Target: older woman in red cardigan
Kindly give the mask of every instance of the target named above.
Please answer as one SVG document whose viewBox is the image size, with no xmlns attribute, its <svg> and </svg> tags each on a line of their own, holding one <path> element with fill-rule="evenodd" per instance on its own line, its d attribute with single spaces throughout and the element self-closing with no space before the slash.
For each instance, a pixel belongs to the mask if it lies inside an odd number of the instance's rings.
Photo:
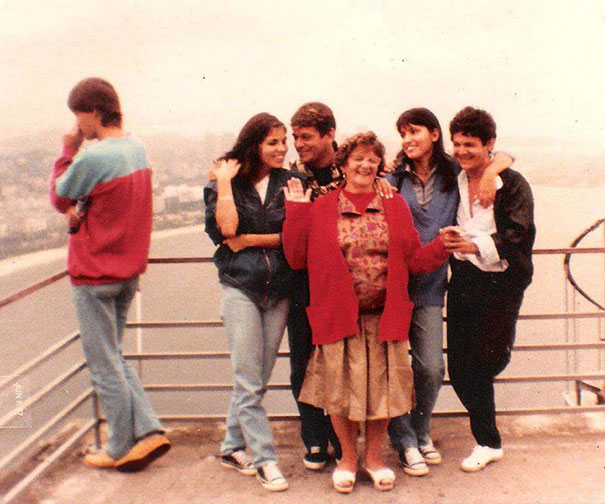
<svg viewBox="0 0 605 504">
<path fill-rule="evenodd" d="M 342 447 L 342 456 L 332 477 L 335 489 L 342 493 L 352 492 L 358 467 L 357 440 L 360 421 L 366 424 L 364 467 L 378 490 L 393 489 L 395 478 L 393 471 L 385 466 L 380 454 L 389 419 L 409 412 L 413 405 L 413 377 L 408 354 L 408 333 L 413 305 L 409 300 L 407 287 L 409 274 L 418 274 L 434 270 L 449 258 L 440 237 L 422 247 L 410 213 L 403 197 L 382 198 L 374 191 L 374 180 L 384 167 L 384 147 L 372 131 L 352 136 L 343 143 L 336 156 L 336 164 L 343 169 L 346 179 L 343 187 L 310 203 L 309 191 L 304 192 L 299 180 L 291 179 L 286 190 L 286 218 L 283 231 L 283 245 L 287 260 L 293 269 L 309 269 L 310 304 L 307 309 L 314 347 L 299 400 L 327 410 Z"/>
</svg>

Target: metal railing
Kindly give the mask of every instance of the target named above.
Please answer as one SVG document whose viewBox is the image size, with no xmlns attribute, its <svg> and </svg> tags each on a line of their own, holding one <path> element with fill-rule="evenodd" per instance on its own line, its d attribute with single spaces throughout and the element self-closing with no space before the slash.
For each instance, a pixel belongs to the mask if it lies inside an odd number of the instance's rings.
<svg viewBox="0 0 605 504">
<path fill-rule="evenodd" d="M 66 453 L 87 434 L 92 430 L 95 435 L 95 445 L 99 445 L 100 436 L 99 429 L 103 420 L 94 390 L 90 386 L 7 454 L 0 459 L 0 473 L 16 462 L 45 436 L 64 424 L 70 416 L 82 406 L 89 403 L 93 417 L 87 420 L 48 457 L 7 492 L 3 495 L 3 502 L 10 502 L 54 462 Z M 587 412 L 605 412 L 605 399 L 602 388 L 586 383 L 586 380 L 605 380 L 605 373 L 601 371 L 581 373 L 568 368 L 567 373 L 557 374 L 496 377 L 495 383 L 565 382 L 574 386 L 578 404 L 558 407 L 499 409 L 497 415 L 553 414 Z M 166 360 L 227 359 L 230 352 L 222 351 L 178 352 L 142 352 L 142 329 L 171 328 L 209 328 L 222 326 L 221 320 L 140 321 L 140 309 L 137 309 L 137 320 L 128 322 L 127 327 L 137 330 L 137 352 L 124 354 L 125 358 L 139 363 L 155 360 Z M 85 361 L 80 361 L 45 385 L 28 398 L 0 418 L 0 429 L 7 427 L 13 420 L 54 392 L 62 385 L 81 373 L 86 367 Z M 58 358 L 79 340 L 79 334 L 74 332 L 16 370 L 0 381 L 0 393 L 21 377 L 33 373 L 49 360 Z M 513 350 L 517 352 L 554 351 L 576 352 L 582 350 L 605 351 L 605 341 L 589 343 L 570 341 L 566 327 L 565 343 L 516 345 Z M 229 383 L 157 384 L 145 384 L 145 390 L 177 392 L 188 391 L 229 391 L 233 386 Z M 559 320 L 574 321 L 582 319 L 605 319 L 604 311 L 580 312 L 567 311 L 558 313 L 521 314 L 519 320 Z M 0 309 L 18 301 L 66 277 L 67 271 L 62 271 L 0 300 Z M 534 249 L 534 255 L 605 254 L 605 248 Z M 149 264 L 176 264 L 209 263 L 213 260 L 208 257 L 150 258 Z M 168 415 L 159 416 L 162 421 L 182 421 L 223 420 L 225 415 Z M 589 391 L 597 395 L 597 404 L 583 407 L 580 402 L 582 391 Z M 434 412 L 435 416 L 465 416 L 467 411 L 450 410 Z M 299 415 L 289 414 L 273 414 L 269 417 L 274 420 L 296 419 Z M 272 383 L 267 387 L 272 390 L 285 390 L 290 388 L 289 383 Z M 288 352 L 279 351 L 279 358 L 290 356 Z M 568 294 L 566 290 L 566 307 L 569 311 Z M 137 293 L 138 303 L 141 293 Z"/>
</svg>

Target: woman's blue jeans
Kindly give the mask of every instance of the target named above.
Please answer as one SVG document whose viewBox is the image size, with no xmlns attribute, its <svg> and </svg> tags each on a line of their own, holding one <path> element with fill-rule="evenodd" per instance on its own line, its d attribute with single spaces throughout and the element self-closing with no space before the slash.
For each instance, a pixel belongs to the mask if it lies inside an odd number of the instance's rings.
<svg viewBox="0 0 605 504">
<path fill-rule="evenodd" d="M 103 285 L 73 285 L 72 296 L 79 324 L 81 340 L 93 384 L 110 430 L 106 451 L 113 459 L 120 459 L 133 447 L 137 440 L 154 431 L 161 431 L 162 427 L 140 382 L 138 376 L 122 356 L 121 345 L 129 306 L 138 288 L 138 276 L 122 282 Z"/>
<path fill-rule="evenodd" d="M 441 306 L 414 307 L 410 330 L 410 343 L 414 376 L 414 385 L 416 400 L 415 408 L 411 413 L 391 419 L 388 430 L 392 446 L 396 451 L 400 452 L 408 448 L 426 445 L 430 440 L 430 420 L 444 376 L 443 341 L 443 310 Z"/>
<path fill-rule="evenodd" d="M 222 453 L 229 453 L 247 446 L 252 454 L 254 466 L 258 467 L 277 461 L 269 422 L 262 403 L 285 329 L 289 307 L 289 299 L 282 299 L 269 308 L 261 308 L 242 291 L 236 288 L 222 284 L 221 313 L 229 343 L 234 378 L 234 387 L 229 406 L 227 421 L 227 434 L 221 446 Z"/>
</svg>

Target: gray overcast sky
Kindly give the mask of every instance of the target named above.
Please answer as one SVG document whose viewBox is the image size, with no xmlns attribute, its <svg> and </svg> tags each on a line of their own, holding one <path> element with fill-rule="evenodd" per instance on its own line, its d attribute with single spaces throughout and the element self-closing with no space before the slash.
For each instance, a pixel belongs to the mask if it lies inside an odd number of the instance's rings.
<svg viewBox="0 0 605 504">
<path fill-rule="evenodd" d="M 498 123 L 500 136 L 539 136 L 584 142 L 588 148 L 601 149 L 605 142 L 605 70 L 605 2 L 585 0 L 570 1 L 412 1 L 298 1 L 112 0 L 0 0 L 0 135 L 9 136 L 50 128 L 69 128 L 72 120 L 64 102 L 72 85 L 85 76 L 100 75 L 114 83 L 122 99 L 129 130 L 144 134 L 170 130 L 193 136 L 208 131 L 236 132 L 251 115 L 265 109 L 287 122 L 298 105 L 310 100 L 326 101 L 335 111 L 340 131 L 349 133 L 370 127 L 382 135 L 395 136 L 394 120 L 406 108 L 422 105 L 434 109 L 445 127 L 453 114 L 467 103 L 490 110 Z"/>
</svg>

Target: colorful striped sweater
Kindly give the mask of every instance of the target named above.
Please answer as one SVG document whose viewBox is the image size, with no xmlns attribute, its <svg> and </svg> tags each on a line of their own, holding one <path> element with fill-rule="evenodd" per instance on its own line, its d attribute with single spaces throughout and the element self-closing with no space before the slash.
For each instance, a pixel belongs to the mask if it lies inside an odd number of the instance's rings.
<svg viewBox="0 0 605 504">
<path fill-rule="evenodd" d="M 53 206 L 60 212 L 64 213 L 81 198 L 86 197 L 88 201 L 88 210 L 79 230 L 69 236 L 67 267 L 73 284 L 90 284 L 94 285 L 120 282 L 145 272 L 147 264 L 152 224 L 152 176 L 143 143 L 134 137 L 126 136 L 117 138 L 106 138 L 77 155 L 74 149 L 64 148 L 61 156 L 55 161 L 50 181 L 50 196 Z"/>
</svg>

